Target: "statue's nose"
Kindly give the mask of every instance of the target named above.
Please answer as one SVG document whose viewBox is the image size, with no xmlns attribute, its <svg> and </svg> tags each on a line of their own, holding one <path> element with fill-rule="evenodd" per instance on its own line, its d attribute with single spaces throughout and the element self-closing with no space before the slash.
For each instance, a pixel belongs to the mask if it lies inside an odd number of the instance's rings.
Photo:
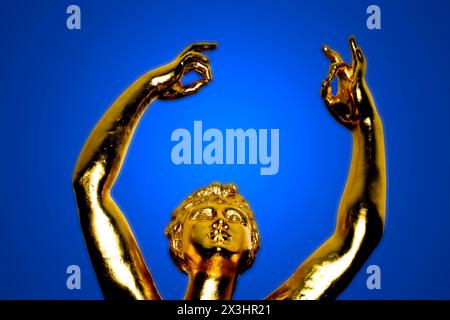
<svg viewBox="0 0 450 320">
<path fill-rule="evenodd" d="M 227 223 L 222 219 L 219 219 L 212 224 L 212 228 L 216 230 L 225 230 L 229 229 L 229 227 Z"/>
</svg>

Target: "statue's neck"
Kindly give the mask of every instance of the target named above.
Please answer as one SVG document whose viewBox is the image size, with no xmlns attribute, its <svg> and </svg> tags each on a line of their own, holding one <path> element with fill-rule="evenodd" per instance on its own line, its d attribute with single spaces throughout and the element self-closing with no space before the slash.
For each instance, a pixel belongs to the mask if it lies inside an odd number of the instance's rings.
<svg viewBox="0 0 450 320">
<path fill-rule="evenodd" d="M 231 300 L 235 288 L 237 277 L 237 270 L 225 263 L 222 257 L 213 257 L 206 262 L 199 268 L 188 273 L 189 277 L 189 282 L 185 297 L 188 300 Z"/>
</svg>

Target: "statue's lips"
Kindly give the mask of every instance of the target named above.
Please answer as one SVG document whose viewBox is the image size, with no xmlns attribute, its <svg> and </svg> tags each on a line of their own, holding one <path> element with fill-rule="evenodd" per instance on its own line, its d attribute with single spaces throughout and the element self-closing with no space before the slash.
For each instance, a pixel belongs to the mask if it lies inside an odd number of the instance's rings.
<svg viewBox="0 0 450 320">
<path fill-rule="evenodd" d="M 214 241 L 217 242 L 224 242 L 230 239 L 231 237 L 231 236 L 227 231 L 223 230 L 216 230 L 212 232 L 210 232 L 208 233 L 208 237 Z"/>
</svg>

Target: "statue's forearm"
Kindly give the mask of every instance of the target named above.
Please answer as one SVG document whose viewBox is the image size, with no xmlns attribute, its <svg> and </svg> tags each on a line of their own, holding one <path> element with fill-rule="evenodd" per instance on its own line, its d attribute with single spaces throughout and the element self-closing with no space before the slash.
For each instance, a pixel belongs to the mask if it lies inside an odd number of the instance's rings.
<svg viewBox="0 0 450 320">
<path fill-rule="evenodd" d="M 93 130 L 84 146 L 79 158 L 74 174 L 73 179 L 74 185 L 81 184 L 87 180 L 91 180 L 90 183 L 94 183 L 93 178 L 98 185 L 99 192 L 110 189 L 119 172 L 132 136 L 143 113 L 148 106 L 157 96 L 157 89 L 151 83 L 155 76 L 151 71 L 137 80 L 125 90 L 106 112 Z M 98 173 L 93 176 L 94 171 Z"/>
<path fill-rule="evenodd" d="M 345 289 L 354 275 L 361 267 L 380 240 L 384 223 L 386 188 L 385 155 L 382 123 L 375 109 L 371 103 L 371 112 L 359 122 L 352 132 L 353 136 L 353 153 L 350 170 L 347 182 L 338 211 L 338 220 L 335 233 L 307 259 L 286 282 L 270 295 L 267 299 L 315 299 L 334 298 Z"/>
<path fill-rule="evenodd" d="M 366 212 L 371 219 L 378 220 L 384 225 L 386 193 L 386 175 L 385 152 L 382 122 L 376 111 L 374 106 L 370 105 L 371 112 L 360 120 L 352 132 L 353 138 L 353 151 L 350 169 L 345 189 L 340 204 L 338 211 L 338 221 L 336 230 L 337 234 L 345 236 L 352 231 L 353 222 L 359 218 L 358 215 Z"/>
</svg>

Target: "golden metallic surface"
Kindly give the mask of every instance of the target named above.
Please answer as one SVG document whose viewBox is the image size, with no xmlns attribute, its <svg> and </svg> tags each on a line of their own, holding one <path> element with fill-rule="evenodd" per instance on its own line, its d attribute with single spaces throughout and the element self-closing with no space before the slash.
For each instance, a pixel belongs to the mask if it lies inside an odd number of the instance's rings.
<svg viewBox="0 0 450 320">
<path fill-rule="evenodd" d="M 199 52 L 215 48 L 215 43 L 197 43 L 188 47 L 172 62 L 145 74 L 124 91 L 103 116 L 89 137 L 80 155 L 73 177 L 73 182 L 81 224 L 90 256 L 105 299 L 161 299 L 132 232 L 125 217 L 111 196 L 111 189 L 118 175 L 137 124 L 147 107 L 156 99 L 175 99 L 196 93 L 213 79 L 208 59 Z M 334 298 L 345 288 L 379 242 L 383 232 L 386 188 L 385 158 L 382 125 L 369 90 L 365 82 L 366 60 L 353 39 L 349 39 L 353 58 L 352 65 L 345 64 L 338 54 L 324 45 L 323 50 L 332 63 L 329 74 L 322 87 L 321 94 L 330 112 L 338 121 L 353 133 L 353 154 L 349 176 L 338 211 L 338 219 L 335 233 L 305 261 L 286 282 L 270 295 L 267 299 L 313 299 Z M 231 299 L 236 285 L 237 277 L 253 263 L 260 244 L 259 235 L 253 212 L 247 202 L 232 184 L 224 185 L 214 183 L 192 193 L 174 212 L 166 231 L 170 244 L 170 253 L 176 265 L 190 277 L 185 299 Z M 188 85 L 182 85 L 181 78 L 190 71 L 197 72 L 203 78 Z M 331 82 L 337 76 L 339 87 L 336 97 L 331 94 Z"/>
<path fill-rule="evenodd" d="M 349 175 L 339 207 L 336 229 L 330 238 L 321 246 L 299 267 L 291 277 L 274 292 L 267 299 L 333 299 L 342 292 L 379 242 L 383 232 L 385 216 L 386 182 L 385 153 L 382 123 L 365 80 L 366 60 L 361 50 L 356 44 L 354 38 L 350 38 L 350 47 L 352 54 L 352 65 L 345 63 L 339 54 L 324 45 L 322 50 L 331 62 L 329 73 L 322 86 L 321 94 L 328 109 L 338 122 L 351 130 L 353 138 L 353 151 Z M 338 91 L 335 97 L 332 93 L 331 83 L 336 76 L 338 80 Z"/>
</svg>

